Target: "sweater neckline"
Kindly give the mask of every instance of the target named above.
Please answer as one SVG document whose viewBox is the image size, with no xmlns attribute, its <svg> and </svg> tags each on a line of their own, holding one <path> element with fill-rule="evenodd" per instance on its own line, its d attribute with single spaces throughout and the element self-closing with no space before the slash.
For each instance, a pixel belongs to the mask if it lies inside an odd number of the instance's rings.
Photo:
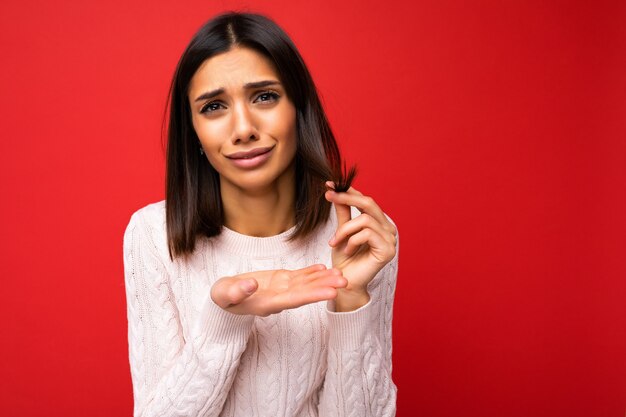
<svg viewBox="0 0 626 417">
<path fill-rule="evenodd" d="M 255 257 L 268 257 L 291 252 L 299 246 L 298 240 L 292 241 L 288 241 L 295 231 L 296 227 L 295 225 L 286 231 L 273 236 L 263 237 L 258 237 L 246 235 L 235 231 L 223 225 L 222 230 L 216 241 L 217 245 L 222 249 L 232 253 Z"/>
</svg>

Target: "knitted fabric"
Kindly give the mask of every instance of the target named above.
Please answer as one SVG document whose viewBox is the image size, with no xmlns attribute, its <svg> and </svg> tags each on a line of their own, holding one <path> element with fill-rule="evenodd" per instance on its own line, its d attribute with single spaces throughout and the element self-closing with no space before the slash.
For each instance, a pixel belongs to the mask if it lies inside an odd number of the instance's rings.
<svg viewBox="0 0 626 417">
<path fill-rule="evenodd" d="M 145 207 L 133 214 L 124 236 L 124 261 L 127 302 L 129 353 L 134 399 L 134 416 L 213 416 L 234 417 L 265 416 L 270 417 L 365 416 L 382 417 L 395 415 L 396 388 L 391 379 L 391 329 L 393 300 L 397 272 L 397 256 L 380 271 L 369 286 L 370 302 L 354 312 L 333 313 L 333 302 L 319 302 L 265 317 L 232 314 L 218 307 L 210 297 L 211 286 L 219 278 L 252 271 L 276 269 L 297 269 L 319 263 L 332 267 L 328 241 L 336 229 L 336 216 L 333 208 L 329 221 L 320 227 L 309 237 L 291 242 L 287 240 L 294 228 L 276 236 L 260 238 L 243 235 L 224 227 L 219 237 L 198 239 L 196 250 L 186 259 L 169 260 L 165 227 L 165 205 L 163 201 Z M 360 214 L 353 208 L 353 216 Z"/>
</svg>

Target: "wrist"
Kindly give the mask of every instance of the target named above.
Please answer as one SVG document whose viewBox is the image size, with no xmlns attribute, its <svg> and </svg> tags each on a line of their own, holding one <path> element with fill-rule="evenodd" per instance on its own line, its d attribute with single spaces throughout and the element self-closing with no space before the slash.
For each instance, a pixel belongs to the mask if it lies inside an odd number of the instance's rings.
<svg viewBox="0 0 626 417">
<path fill-rule="evenodd" d="M 335 299 L 335 312 L 348 312 L 356 310 L 360 308 L 368 303 L 370 299 L 367 289 L 338 289 L 337 297 Z"/>
</svg>

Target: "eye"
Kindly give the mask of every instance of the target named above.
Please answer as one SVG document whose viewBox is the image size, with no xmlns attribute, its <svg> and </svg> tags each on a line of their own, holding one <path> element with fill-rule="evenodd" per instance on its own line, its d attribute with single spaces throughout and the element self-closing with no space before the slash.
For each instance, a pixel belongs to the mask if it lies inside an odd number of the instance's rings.
<svg viewBox="0 0 626 417">
<path fill-rule="evenodd" d="M 273 91 L 264 91 L 259 94 L 255 100 L 255 102 L 271 102 L 276 101 L 279 99 L 280 95 L 277 93 Z"/>
<path fill-rule="evenodd" d="M 207 103 L 201 107 L 200 112 L 201 114 L 210 113 L 216 111 L 220 109 L 220 107 L 223 107 L 221 103 L 219 102 L 213 101 L 215 102 L 211 102 Z"/>
</svg>

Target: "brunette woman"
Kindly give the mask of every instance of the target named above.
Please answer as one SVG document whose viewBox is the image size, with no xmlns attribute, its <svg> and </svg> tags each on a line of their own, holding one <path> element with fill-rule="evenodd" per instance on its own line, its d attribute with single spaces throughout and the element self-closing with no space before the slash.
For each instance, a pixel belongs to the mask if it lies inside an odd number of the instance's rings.
<svg viewBox="0 0 626 417">
<path fill-rule="evenodd" d="M 171 86 L 168 131 L 166 200 L 142 208 L 132 216 L 123 240 L 128 313 L 130 362 L 135 403 L 134 416 L 395 416 L 396 388 L 391 378 L 391 321 L 397 266 L 397 234 L 395 226 L 372 199 L 349 186 L 355 172 L 345 172 L 337 146 L 310 75 L 298 51 L 284 31 L 268 18 L 255 14 L 227 13 L 210 20 L 196 33 L 180 59 Z"/>
</svg>

